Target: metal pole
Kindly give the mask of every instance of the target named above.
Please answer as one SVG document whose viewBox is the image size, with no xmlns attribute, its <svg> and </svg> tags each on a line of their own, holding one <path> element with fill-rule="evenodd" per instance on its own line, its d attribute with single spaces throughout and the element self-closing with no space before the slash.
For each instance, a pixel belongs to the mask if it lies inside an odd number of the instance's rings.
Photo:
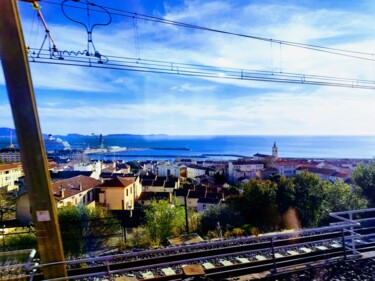
<svg viewBox="0 0 375 281">
<path fill-rule="evenodd" d="M 356 249 L 354 236 L 353 232 L 354 234 L 354 228 L 352 225 L 350 228 L 351 232 L 350 234 L 352 238 L 351 237 L 352 249 L 352 254 L 354 255 L 356 251 Z M 353 215 L 350 211 L 349 216 L 349 218 L 352 223 L 353 221 Z"/>
<path fill-rule="evenodd" d="M 64 257 L 58 221 L 56 204 L 52 192 L 47 160 L 40 128 L 31 76 L 23 34 L 16 0 L 0 0 L 0 7 L 1 14 L 0 19 L 0 55 L 15 126 L 21 154 L 22 163 L 25 174 L 25 178 L 29 188 L 28 192 L 33 220 L 35 226 L 38 249 L 42 263 L 54 263 L 64 261 Z M 66 277 L 67 273 L 65 265 L 61 263 L 53 266 L 43 267 L 44 278 L 49 279 L 60 277 Z"/>
<path fill-rule="evenodd" d="M 189 234 L 189 229 L 188 214 L 187 200 L 187 196 L 185 194 L 184 198 L 185 210 L 185 215 L 186 229 L 186 233 Z"/>
<path fill-rule="evenodd" d="M 344 228 L 342 228 L 341 231 L 342 240 L 343 250 L 344 257 L 345 261 L 347 259 L 346 248 L 345 241 Z"/>
</svg>

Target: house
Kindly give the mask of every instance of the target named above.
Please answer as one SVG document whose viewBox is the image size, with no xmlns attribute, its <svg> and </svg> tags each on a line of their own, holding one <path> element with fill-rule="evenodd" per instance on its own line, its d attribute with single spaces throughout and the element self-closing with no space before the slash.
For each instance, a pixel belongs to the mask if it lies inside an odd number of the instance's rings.
<svg viewBox="0 0 375 281">
<path fill-rule="evenodd" d="M 0 161 L 7 163 L 21 162 L 21 155 L 19 151 L 15 149 L 5 148 L 4 149 L 0 149 Z"/>
<path fill-rule="evenodd" d="M 184 165 L 180 164 L 172 164 L 168 162 L 163 162 L 165 163 L 160 163 L 158 164 L 156 169 L 157 171 L 157 175 L 166 177 L 171 176 L 180 177 L 180 171 L 182 167 L 186 167 Z"/>
<path fill-rule="evenodd" d="M 273 175 L 279 174 L 279 172 L 277 168 L 273 167 L 267 167 L 269 168 L 264 168 L 261 172 L 261 173 L 263 179 L 267 179 L 271 177 Z"/>
<path fill-rule="evenodd" d="M 219 206 L 222 202 L 223 204 L 224 200 L 220 198 L 211 198 L 208 197 L 204 198 L 199 198 L 197 202 L 197 212 L 203 212 L 214 206 Z"/>
<path fill-rule="evenodd" d="M 195 178 L 203 175 L 207 175 L 214 176 L 216 172 L 216 169 L 211 167 L 205 167 L 201 165 L 193 164 L 188 164 L 190 165 L 186 165 L 187 173 L 187 177 L 190 178 Z"/>
<path fill-rule="evenodd" d="M 351 177 L 350 176 L 348 173 L 342 172 L 334 172 L 334 173 L 330 175 L 329 180 L 332 182 L 340 181 L 344 182 Z"/>
<path fill-rule="evenodd" d="M 264 167 L 264 163 L 262 161 L 254 160 L 237 160 L 235 161 L 230 161 L 228 164 L 228 181 L 231 183 L 238 183 L 238 182 L 240 178 L 244 178 L 248 179 L 253 178 L 260 177 L 261 171 Z"/>
<path fill-rule="evenodd" d="M 278 161 L 274 163 L 273 162 L 273 167 L 277 169 L 277 173 L 282 176 L 287 177 L 292 177 L 296 176 L 296 169 L 302 165 L 300 162 L 296 161 L 289 161 L 286 160 L 282 161 Z"/>
<path fill-rule="evenodd" d="M 137 203 L 141 205 L 141 206 L 145 206 L 150 205 L 152 201 L 154 201 L 158 202 L 161 200 L 166 200 L 170 203 L 172 203 L 172 193 L 168 192 L 142 192 L 138 199 L 137 198 Z"/>
<path fill-rule="evenodd" d="M 20 177 L 24 176 L 24 173 L 22 168 L 22 164 L 18 162 L 19 163 L 14 163 L 4 164 L 0 165 L 0 191 L 5 193 L 14 192 L 18 190 L 18 186 L 16 183 Z"/>
<path fill-rule="evenodd" d="M 142 191 L 151 192 L 173 192 L 174 189 L 179 188 L 180 184 L 180 179 L 177 177 L 165 177 L 150 175 L 146 175 L 148 176 L 140 176 L 140 183 L 142 187 Z"/>
<path fill-rule="evenodd" d="M 95 179 L 99 179 L 99 178 L 96 172 L 92 171 L 50 171 L 50 176 L 53 182 L 71 178 L 82 175 L 83 176 L 90 177 Z"/>
<path fill-rule="evenodd" d="M 309 167 L 301 166 L 296 169 L 296 173 L 297 175 L 302 173 L 304 171 L 317 175 L 321 180 L 326 181 L 330 180 L 330 176 L 336 172 L 335 170 L 331 169 L 319 168 L 313 167 Z"/>
<path fill-rule="evenodd" d="M 109 210 L 133 210 L 135 202 L 141 194 L 142 190 L 138 177 L 116 177 L 102 183 L 98 188 L 98 196 L 97 200 L 99 205 L 105 207 Z"/>
<path fill-rule="evenodd" d="M 55 201 L 57 208 L 69 206 L 74 206 L 83 205 L 91 207 L 95 206 L 95 198 L 94 189 L 101 184 L 101 181 L 86 176 L 81 175 L 70 178 L 58 181 L 52 183 L 52 190 Z M 16 202 L 16 217 L 20 222 L 22 224 L 28 224 L 31 220 L 31 212 L 30 208 L 29 195 L 27 192 L 27 186 L 22 192 Z"/>
<path fill-rule="evenodd" d="M 143 171 L 147 174 L 155 174 L 157 170 L 157 163 L 154 161 L 143 161 L 139 163 L 142 168 Z"/>
</svg>

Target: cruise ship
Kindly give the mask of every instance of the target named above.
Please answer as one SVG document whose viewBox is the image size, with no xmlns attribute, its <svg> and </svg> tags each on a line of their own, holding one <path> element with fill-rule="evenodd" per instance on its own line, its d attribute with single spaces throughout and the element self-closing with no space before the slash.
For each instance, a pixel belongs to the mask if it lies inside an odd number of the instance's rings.
<svg viewBox="0 0 375 281">
<path fill-rule="evenodd" d="M 71 148 L 70 144 L 66 141 L 63 140 L 59 138 L 55 138 L 51 135 L 53 134 L 49 134 L 47 139 L 44 139 L 45 148 L 47 153 L 52 153 L 56 151 L 66 150 L 70 150 Z"/>
</svg>

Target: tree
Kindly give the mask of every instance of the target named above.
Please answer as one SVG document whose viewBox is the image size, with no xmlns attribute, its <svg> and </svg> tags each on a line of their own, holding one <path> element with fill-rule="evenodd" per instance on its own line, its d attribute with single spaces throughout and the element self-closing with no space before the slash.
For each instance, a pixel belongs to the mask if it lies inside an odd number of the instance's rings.
<svg viewBox="0 0 375 281">
<path fill-rule="evenodd" d="M 166 243 L 168 238 L 174 236 L 178 235 L 185 232 L 185 211 L 183 207 L 178 205 L 174 206 L 169 204 L 167 200 L 162 200 L 158 202 L 154 201 L 146 208 L 145 213 L 145 224 L 144 226 L 148 234 L 149 238 L 153 243 L 156 247 L 160 243 Z"/>
<path fill-rule="evenodd" d="M 200 230 L 205 236 L 210 231 L 217 231 L 218 222 L 222 228 L 223 227 L 228 230 L 234 227 L 239 227 L 243 225 L 243 219 L 241 214 L 234 204 L 226 205 L 213 206 L 209 208 L 202 214 L 200 222 Z"/>
<path fill-rule="evenodd" d="M 239 206 L 244 217 L 245 222 L 259 228 L 263 231 L 273 230 L 278 227 L 280 220 L 280 216 L 278 210 L 276 201 L 277 189 L 277 184 L 269 180 L 252 179 L 247 183 L 243 183 L 243 195 L 238 198 L 240 202 Z"/>
<path fill-rule="evenodd" d="M 367 207 L 367 200 L 362 197 L 359 190 L 351 190 L 351 187 L 347 184 L 346 184 L 341 181 L 338 181 L 328 186 L 323 203 L 322 202 L 323 211 L 321 221 L 323 223 L 330 221 L 329 213 L 334 212 L 338 212 L 358 209 L 362 209 Z"/>
<path fill-rule="evenodd" d="M 120 223 L 117 219 L 113 218 L 111 214 L 106 210 L 101 208 L 89 208 L 85 206 L 70 206 L 68 207 L 64 207 L 58 210 L 58 215 L 62 239 L 65 252 L 73 255 L 89 251 L 96 250 L 103 246 L 104 242 L 107 241 L 108 237 L 118 234 L 121 228 Z"/>
<path fill-rule="evenodd" d="M 352 178 L 355 184 L 361 188 L 363 192 L 363 194 L 369 201 L 370 208 L 375 206 L 375 159 L 374 159 L 367 165 L 362 164 L 364 163 L 360 163 L 355 169 L 352 174 Z"/>
<path fill-rule="evenodd" d="M 276 200 L 280 214 L 283 214 L 289 210 L 295 203 L 295 198 L 296 194 L 295 185 L 293 181 L 293 179 L 278 175 L 274 175 L 270 177 L 270 181 L 277 183 Z"/>
<path fill-rule="evenodd" d="M 303 172 L 294 178 L 295 190 L 295 200 L 294 204 L 298 213 L 300 221 L 302 227 L 314 227 L 318 226 L 323 210 L 322 204 L 325 198 L 325 194 L 329 183 L 321 181 L 317 175 L 306 172 Z"/>
</svg>

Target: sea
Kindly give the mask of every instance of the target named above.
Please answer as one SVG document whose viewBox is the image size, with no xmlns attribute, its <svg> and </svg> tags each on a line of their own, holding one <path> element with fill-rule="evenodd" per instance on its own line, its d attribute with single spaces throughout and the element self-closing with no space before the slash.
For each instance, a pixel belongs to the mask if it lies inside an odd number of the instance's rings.
<svg viewBox="0 0 375 281">
<path fill-rule="evenodd" d="M 352 159 L 372 159 L 375 155 L 375 136 L 234 136 L 181 136 L 159 135 L 143 135 L 139 136 L 129 135 L 109 135 L 103 137 L 103 143 L 105 147 L 110 146 L 126 147 L 127 151 L 115 152 L 104 155 L 100 154 L 96 155 L 90 157 L 105 160 L 172 160 L 178 158 L 185 158 L 194 157 L 198 159 L 229 160 L 237 159 L 241 157 L 250 157 L 257 153 L 272 155 L 272 147 L 275 142 L 278 148 L 279 157 L 284 158 L 298 158 L 321 159 L 331 158 Z M 63 140 L 67 140 L 74 148 L 76 146 L 95 147 L 99 145 L 99 138 L 95 136 L 82 137 L 68 136 Z"/>
<path fill-rule="evenodd" d="M 279 157 L 284 158 L 298 158 L 321 159 L 333 158 L 350 159 L 372 159 L 375 155 L 375 136 L 238 136 L 234 135 L 230 136 L 182 136 L 160 135 L 103 135 L 103 143 L 105 147 L 111 146 L 126 147 L 125 151 L 116 151 L 105 154 L 90 154 L 91 159 L 110 160 L 122 160 L 126 161 L 139 160 L 173 160 L 177 158 L 190 158 L 220 160 L 230 160 L 237 159 L 241 157 L 250 157 L 257 153 L 271 155 L 272 151 L 272 146 L 276 143 L 278 150 Z M 99 136 L 66 135 L 68 136 L 56 136 L 68 142 L 74 148 L 97 148 L 99 145 Z M 1 143 L 3 147 L 5 143 L 10 143 L 6 139 L 2 138 Z"/>
</svg>

